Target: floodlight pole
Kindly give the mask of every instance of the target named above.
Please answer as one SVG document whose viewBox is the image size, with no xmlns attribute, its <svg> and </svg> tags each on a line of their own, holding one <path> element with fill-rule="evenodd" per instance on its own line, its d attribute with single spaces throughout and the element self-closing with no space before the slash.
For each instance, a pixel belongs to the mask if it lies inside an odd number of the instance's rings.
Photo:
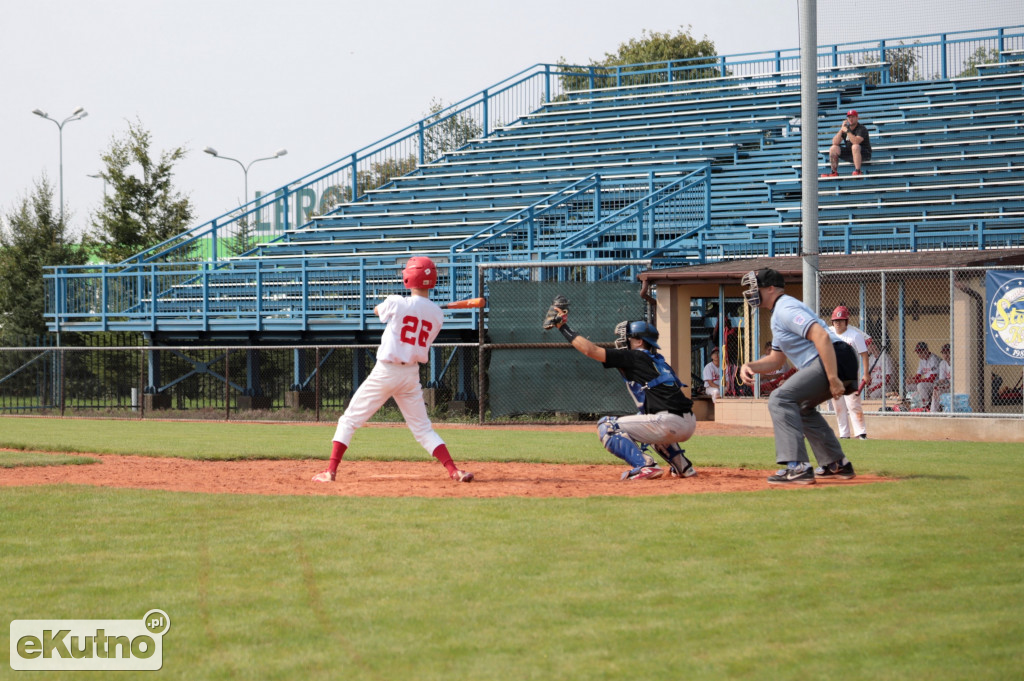
<svg viewBox="0 0 1024 681">
<path fill-rule="evenodd" d="M 816 0 L 799 0 L 800 52 L 801 132 L 801 241 L 803 302 L 813 311 L 818 312 L 819 231 L 818 224 L 818 155 L 817 142 L 818 132 Z"/>
<path fill-rule="evenodd" d="M 60 217 L 62 226 L 64 222 L 63 180 L 63 151 L 62 138 L 63 128 L 66 123 L 73 121 L 80 120 L 89 114 L 83 107 L 78 107 L 70 116 L 59 122 L 55 119 L 51 118 L 47 113 L 39 109 L 32 110 L 32 113 L 56 124 L 59 131 L 59 181 L 60 203 Z"/>
<path fill-rule="evenodd" d="M 249 201 L 248 196 L 248 172 L 252 165 L 260 161 L 276 159 L 287 154 L 287 150 L 283 148 L 276 151 L 273 156 L 258 158 L 246 164 L 237 159 L 221 155 L 216 149 L 208 146 L 202 151 L 214 157 L 236 162 L 242 168 L 244 175 L 244 179 L 245 193 L 243 205 L 247 205 Z"/>
</svg>

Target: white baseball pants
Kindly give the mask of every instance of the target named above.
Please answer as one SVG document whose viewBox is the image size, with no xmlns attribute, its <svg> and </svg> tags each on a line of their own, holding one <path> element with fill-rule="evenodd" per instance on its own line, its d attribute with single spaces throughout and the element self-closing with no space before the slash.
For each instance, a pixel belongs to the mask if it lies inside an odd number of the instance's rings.
<svg viewBox="0 0 1024 681">
<path fill-rule="evenodd" d="M 840 438 L 851 438 L 851 432 L 850 424 L 853 423 L 853 436 L 858 437 L 866 432 L 866 427 L 860 393 L 854 393 L 838 399 L 834 399 L 830 401 L 835 408 Z"/>
<path fill-rule="evenodd" d="M 365 381 L 360 385 L 344 413 L 340 418 L 333 440 L 348 446 L 355 431 L 366 423 L 389 398 L 393 397 L 416 440 L 430 454 L 444 442 L 433 429 L 426 409 L 419 377 L 419 364 L 413 363 L 404 365 L 378 361 Z"/>
</svg>

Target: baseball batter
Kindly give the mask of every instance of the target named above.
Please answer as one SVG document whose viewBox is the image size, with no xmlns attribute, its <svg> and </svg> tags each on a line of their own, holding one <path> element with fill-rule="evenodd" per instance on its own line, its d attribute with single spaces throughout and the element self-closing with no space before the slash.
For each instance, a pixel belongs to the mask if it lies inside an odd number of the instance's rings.
<svg viewBox="0 0 1024 681">
<path fill-rule="evenodd" d="M 429 299 L 429 290 L 436 285 L 437 277 L 436 267 L 430 258 L 419 256 L 410 259 L 403 271 L 403 284 L 412 294 L 406 297 L 391 294 L 373 310 L 386 325 L 376 357 L 377 361 L 366 381 L 359 386 L 348 407 L 340 418 L 334 435 L 332 452 L 328 468 L 311 479 L 315 482 L 330 482 L 335 480 L 337 469 L 354 433 L 390 398 L 394 399 L 417 442 L 444 466 L 453 481 L 470 482 L 475 478 L 471 472 L 459 470 L 454 463 L 444 442 L 433 429 L 427 413 L 419 378 L 419 364 L 427 362 L 430 348 L 443 326 L 443 313 L 441 308 Z"/>
</svg>

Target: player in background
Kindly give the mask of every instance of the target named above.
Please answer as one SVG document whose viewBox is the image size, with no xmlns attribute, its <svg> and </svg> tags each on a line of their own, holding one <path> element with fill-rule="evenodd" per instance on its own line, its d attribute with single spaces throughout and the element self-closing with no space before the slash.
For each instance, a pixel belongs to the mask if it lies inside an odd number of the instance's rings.
<svg viewBox="0 0 1024 681">
<path fill-rule="evenodd" d="M 853 425 L 852 435 L 859 439 L 867 439 L 865 422 L 860 391 L 858 391 L 830 401 L 836 414 L 840 439 L 847 439 L 851 437 L 851 420 Z M 859 329 L 849 324 L 849 310 L 844 304 L 835 308 L 831 316 L 832 324 L 831 330 L 841 339 L 853 347 L 860 359 L 862 382 L 867 380 L 869 371 L 867 341 L 866 335 Z"/>
<path fill-rule="evenodd" d="M 543 328 L 556 328 L 575 349 L 586 356 L 620 372 L 638 409 L 639 414 L 617 417 L 603 417 L 598 422 L 598 433 L 604 448 L 631 466 L 622 476 L 623 480 L 659 479 L 664 472 L 645 451 L 648 444 L 669 464 L 672 474 L 678 477 L 692 477 L 697 473 L 678 443 L 688 440 L 695 432 L 696 420 L 692 410 L 692 401 L 681 391 L 684 386 L 658 350 L 658 330 L 646 321 L 623 321 L 616 326 L 616 348 L 604 349 L 576 333 L 567 325 L 568 301 L 560 295 L 548 312 Z"/>
<path fill-rule="evenodd" d="M 330 482 L 335 480 L 337 469 L 354 433 L 389 399 L 393 397 L 416 440 L 445 467 L 451 480 L 470 483 L 474 477 L 472 473 L 457 469 L 444 442 L 433 429 L 426 409 L 419 377 L 419 364 L 427 362 L 430 348 L 442 327 L 443 315 L 441 308 L 429 299 L 429 291 L 437 283 L 437 270 L 430 258 L 419 256 L 410 259 L 403 271 L 403 285 L 411 292 L 410 296 L 389 295 L 373 310 L 386 325 L 376 357 L 377 361 L 369 376 L 359 387 L 338 423 L 333 439 L 333 446 L 328 468 L 311 479 L 315 482 Z"/>
<path fill-rule="evenodd" d="M 935 381 L 939 371 L 940 358 L 931 352 L 926 342 L 921 341 L 916 344 L 915 351 L 919 359 L 917 373 L 907 379 L 908 384 L 915 386 L 921 407 L 930 410 Z"/>
<path fill-rule="evenodd" d="M 871 338 L 867 338 L 866 343 L 872 358 L 871 362 L 875 365 L 871 370 L 867 391 L 868 398 L 873 399 L 882 398 L 885 394 L 896 390 L 894 369 L 888 353 L 882 354 L 881 349 Z"/>
<path fill-rule="evenodd" d="M 716 347 L 711 350 L 710 356 L 711 360 L 703 367 L 702 376 L 705 393 L 712 398 L 713 403 L 716 403 L 721 393 L 721 386 L 722 374 L 720 364 L 720 356 L 718 348 Z"/>
<path fill-rule="evenodd" d="M 931 403 L 930 407 L 932 412 L 936 412 L 940 411 L 940 398 L 943 393 L 950 391 L 950 384 L 952 372 L 951 366 L 949 361 L 950 357 L 950 343 L 945 343 L 940 350 L 941 357 L 938 366 L 931 396 Z"/>
</svg>

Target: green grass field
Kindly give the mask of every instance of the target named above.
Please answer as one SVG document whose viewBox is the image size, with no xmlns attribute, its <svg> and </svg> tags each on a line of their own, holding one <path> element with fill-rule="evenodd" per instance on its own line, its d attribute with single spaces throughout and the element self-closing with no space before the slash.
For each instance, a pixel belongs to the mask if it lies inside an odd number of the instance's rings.
<svg viewBox="0 0 1024 681">
<path fill-rule="evenodd" d="M 8 624 L 13 619 L 132 619 L 158 607 L 171 616 L 159 677 L 186 679 L 769 679 L 949 679 L 1020 679 L 1024 665 L 1024 464 L 1016 445 L 870 440 L 846 447 L 859 471 L 902 477 L 897 484 L 639 498 L 537 499 L 388 499 L 211 495 L 72 487 L 0 488 L 0 600 Z M 32 450 L 235 458 L 326 458 L 333 426 L 155 423 L 0 418 L 0 447 L 27 450 L 6 454 L 4 465 L 38 462 Z M 442 429 L 456 459 L 614 463 L 592 434 Z M 699 436 L 686 446 L 698 466 L 773 467 L 772 439 Z M 424 458 L 406 429 L 361 429 L 347 458 Z M 25 678 L 77 678 L 81 673 L 35 672 Z M 115 678 L 151 678 L 154 672 L 120 672 Z M 0 647 L 9 651 L 9 626 L 4 625 Z M 22 678 L 5 664 L 0 678 Z"/>
</svg>

